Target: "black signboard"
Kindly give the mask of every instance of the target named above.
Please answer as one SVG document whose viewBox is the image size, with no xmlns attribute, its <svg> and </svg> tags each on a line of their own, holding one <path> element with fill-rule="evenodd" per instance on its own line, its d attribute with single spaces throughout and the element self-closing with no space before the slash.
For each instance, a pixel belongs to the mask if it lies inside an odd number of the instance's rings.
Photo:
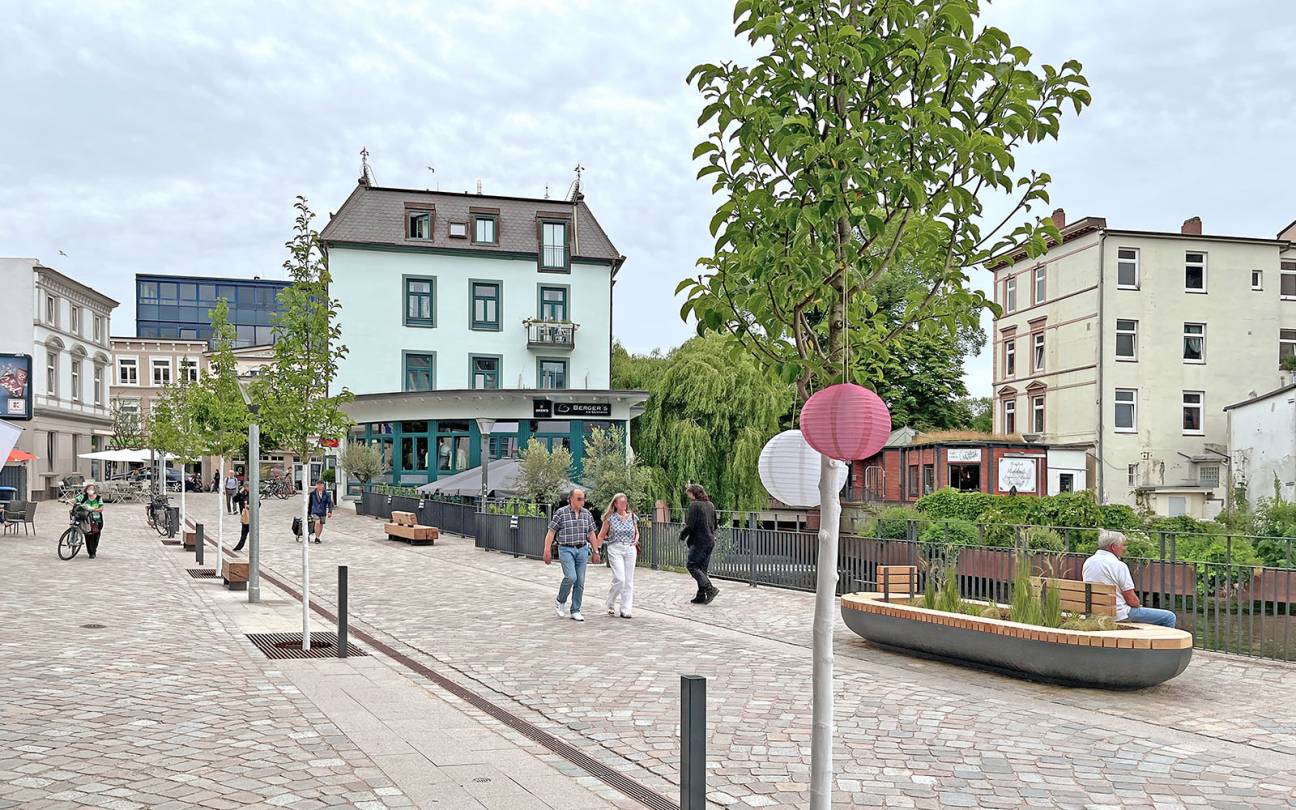
<svg viewBox="0 0 1296 810">
<path fill-rule="evenodd" d="M 599 417 L 611 417 L 611 406 L 607 403 L 556 402 L 554 406 L 554 415 L 560 417 L 580 418 Z"/>
<path fill-rule="evenodd" d="M 533 400 L 533 418 L 551 418 L 553 415 L 553 405 L 550 400 L 542 399 Z"/>
<path fill-rule="evenodd" d="M 21 354 L 0 354 L 0 419 L 19 421 L 32 419 L 32 394 L 33 386 L 31 378 L 32 360 L 31 355 Z"/>
</svg>

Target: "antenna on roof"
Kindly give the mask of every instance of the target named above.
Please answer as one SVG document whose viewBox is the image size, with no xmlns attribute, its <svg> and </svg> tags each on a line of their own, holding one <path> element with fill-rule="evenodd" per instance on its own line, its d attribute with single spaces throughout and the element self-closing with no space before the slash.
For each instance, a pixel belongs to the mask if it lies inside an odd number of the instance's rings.
<svg viewBox="0 0 1296 810">
<path fill-rule="evenodd" d="M 549 184 L 545 184 L 544 199 L 550 199 L 550 189 Z"/>
<path fill-rule="evenodd" d="M 476 180 L 476 194 L 480 196 L 483 192 L 483 185 L 481 179 Z"/>
<path fill-rule="evenodd" d="M 436 171 L 434 167 L 429 165 L 425 168 L 432 174 L 434 178 L 437 192 L 439 190 L 439 180 L 435 180 Z"/>
<path fill-rule="evenodd" d="M 371 169 L 368 162 L 369 153 L 366 147 L 362 147 L 360 154 L 362 159 L 362 167 L 361 176 L 358 181 L 361 185 L 371 186 L 375 183 Z"/>
</svg>

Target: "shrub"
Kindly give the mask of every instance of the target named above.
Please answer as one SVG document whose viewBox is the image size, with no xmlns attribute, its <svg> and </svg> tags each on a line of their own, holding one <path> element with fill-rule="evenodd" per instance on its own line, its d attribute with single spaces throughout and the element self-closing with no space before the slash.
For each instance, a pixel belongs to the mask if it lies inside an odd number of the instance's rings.
<svg viewBox="0 0 1296 810">
<path fill-rule="evenodd" d="M 888 539 L 907 539 L 908 526 L 909 520 L 921 521 L 925 518 L 917 509 L 910 507 L 891 507 L 880 512 L 875 523 L 875 528 L 877 536 Z"/>
<path fill-rule="evenodd" d="M 1025 555 L 1018 555 L 1016 573 L 1013 584 L 1010 616 L 1012 621 L 1025 624 L 1037 625 L 1041 623 L 1041 605 L 1039 597 L 1031 581 L 1031 572 L 1029 563 Z"/>
<path fill-rule="evenodd" d="M 1029 526 L 1024 529 L 1024 535 L 1027 549 L 1060 552 L 1066 550 L 1063 537 L 1058 532 L 1048 528 L 1037 526 Z"/>
<path fill-rule="evenodd" d="M 951 546 L 955 547 L 977 545 L 981 543 L 980 534 L 977 525 L 967 520 L 957 519 L 946 519 L 929 523 L 922 527 L 919 537 L 920 541 L 926 546 Z"/>
<path fill-rule="evenodd" d="M 1074 616 L 1061 623 L 1061 629 L 1088 631 L 1112 631 L 1118 629 L 1114 618 L 1107 616 L 1092 618 Z"/>
<path fill-rule="evenodd" d="M 995 496 L 979 492 L 961 492 L 952 488 L 945 488 L 920 498 L 914 506 L 928 519 L 957 519 L 972 522 L 978 521 L 983 511 L 994 502 Z"/>
<path fill-rule="evenodd" d="M 572 458 L 570 450 L 564 447 L 555 447 L 552 452 L 537 439 L 532 438 L 525 449 L 520 453 L 517 487 L 520 494 L 526 499 L 535 503 L 550 504 L 557 502 L 564 485 L 570 477 L 571 473 Z"/>
<path fill-rule="evenodd" d="M 1036 501 L 1028 520 L 1024 521 L 1037 525 L 1044 525 L 1073 528 L 1096 528 L 1101 524 L 1102 514 L 1091 492 L 1081 491 L 1060 494 L 1048 497 L 1028 499 Z"/>
<path fill-rule="evenodd" d="M 1062 622 L 1061 595 L 1060 589 L 1056 587 L 1049 587 L 1045 583 L 1042 587 L 1040 616 L 1042 624 L 1047 627 L 1056 628 L 1060 626 Z"/>
</svg>

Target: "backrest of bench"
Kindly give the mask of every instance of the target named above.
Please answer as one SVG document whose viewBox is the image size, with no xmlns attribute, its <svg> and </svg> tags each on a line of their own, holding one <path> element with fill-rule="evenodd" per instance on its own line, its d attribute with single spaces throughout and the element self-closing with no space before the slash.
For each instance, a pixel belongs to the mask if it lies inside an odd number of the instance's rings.
<svg viewBox="0 0 1296 810">
<path fill-rule="evenodd" d="M 1061 596 L 1061 609 L 1069 613 L 1080 613 L 1095 617 L 1116 617 L 1117 587 L 1111 584 L 1101 583 L 1088 583 L 1077 580 L 1031 577 L 1032 584 L 1037 588 L 1042 584 L 1046 584 L 1048 588 L 1058 590 Z"/>
<path fill-rule="evenodd" d="M 878 565 L 877 570 L 877 590 L 890 598 L 906 598 L 918 593 L 917 567 L 912 565 Z"/>
</svg>

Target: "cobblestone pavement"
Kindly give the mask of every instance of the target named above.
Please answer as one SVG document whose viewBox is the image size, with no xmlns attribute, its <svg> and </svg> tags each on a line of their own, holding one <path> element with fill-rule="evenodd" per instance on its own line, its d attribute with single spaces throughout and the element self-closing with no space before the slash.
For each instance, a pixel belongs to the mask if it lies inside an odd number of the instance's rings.
<svg viewBox="0 0 1296 810">
<path fill-rule="evenodd" d="M 324 544 L 311 547 L 313 580 L 330 583 L 317 598 L 330 602 L 333 565 L 350 565 L 352 620 L 396 641 L 423 663 L 452 676 L 663 792 L 671 790 L 678 768 L 678 674 L 697 673 L 709 678 L 709 800 L 718 805 L 745 807 L 805 806 L 808 801 L 811 595 L 724 582 L 718 602 L 706 607 L 688 605 L 692 582 L 682 575 L 639 569 L 635 620 L 614 619 L 600 611 L 609 576 L 605 568 L 591 568 L 584 625 L 554 618 L 551 599 L 560 577 L 559 568 L 474 549 L 470 540 L 446 535 L 432 547 L 413 548 L 383 539 L 379 522 L 351 514 L 348 506 L 329 523 Z M 839 625 L 836 644 L 837 804 L 843 807 L 1296 807 L 1296 709 L 1290 700 L 1296 666 L 1198 652 L 1187 673 L 1157 688 L 1130 694 L 1043 686 L 875 650 Z M 300 547 L 287 533 L 293 503 L 266 502 L 263 562 L 292 580 L 300 579 Z"/>
<path fill-rule="evenodd" d="M 4 575 L 0 592 L 0 808 L 164 808 L 323 807 L 582 808 L 630 807 L 630 802 L 604 800 L 577 783 L 595 781 L 568 766 L 562 774 L 517 743 L 478 722 L 384 660 L 372 657 L 317 661 L 270 661 L 241 637 L 241 629 L 288 631 L 301 610 L 271 590 L 265 604 L 251 607 L 213 581 L 191 579 L 184 572 L 193 558 L 161 544 L 156 534 L 143 526 L 141 507 L 109 506 L 104 540 L 97 559 L 58 560 L 54 538 L 63 530 L 61 505 L 47 503 L 38 536 L 0 535 Z M 518 773 L 535 792 L 520 788 Z M 239 628 L 240 621 L 268 626 Z"/>
</svg>

